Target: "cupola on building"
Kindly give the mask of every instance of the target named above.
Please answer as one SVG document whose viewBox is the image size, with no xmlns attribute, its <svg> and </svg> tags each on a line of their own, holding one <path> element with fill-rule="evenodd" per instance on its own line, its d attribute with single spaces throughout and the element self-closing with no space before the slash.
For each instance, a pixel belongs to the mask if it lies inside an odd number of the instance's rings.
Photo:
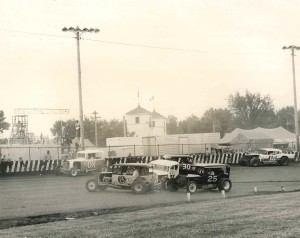
<svg viewBox="0 0 300 238">
<path fill-rule="evenodd" d="M 136 108 L 130 111 L 125 114 L 126 118 L 127 131 L 130 133 L 133 132 L 135 133 L 135 136 L 142 137 L 144 137 L 166 135 L 166 128 L 167 118 L 162 115 L 154 110 L 151 112 L 138 105 Z"/>
</svg>

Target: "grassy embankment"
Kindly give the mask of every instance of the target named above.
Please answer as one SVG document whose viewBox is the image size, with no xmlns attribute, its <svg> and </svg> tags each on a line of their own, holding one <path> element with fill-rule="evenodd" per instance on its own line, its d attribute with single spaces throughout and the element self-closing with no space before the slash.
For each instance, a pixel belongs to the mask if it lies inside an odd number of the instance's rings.
<svg viewBox="0 0 300 238">
<path fill-rule="evenodd" d="M 5 229 L 0 231 L 0 237 L 47 237 L 60 238 L 83 237 L 87 238 L 92 237 L 165 237 L 236 237 L 240 237 L 244 238 L 251 237 L 300 237 L 300 192 L 278 194 L 260 195 L 228 199 L 223 199 L 220 195 L 220 200 L 192 203 L 194 202 L 178 205 L 168 206 L 122 213 L 100 215 L 92 217 L 35 225 Z"/>
</svg>

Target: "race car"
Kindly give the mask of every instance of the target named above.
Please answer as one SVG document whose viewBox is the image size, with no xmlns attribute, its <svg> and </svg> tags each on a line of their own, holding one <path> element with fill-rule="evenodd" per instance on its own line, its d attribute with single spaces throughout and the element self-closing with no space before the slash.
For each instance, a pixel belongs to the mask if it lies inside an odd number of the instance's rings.
<svg viewBox="0 0 300 238">
<path fill-rule="evenodd" d="M 240 165 L 245 166 L 249 166 L 256 167 L 260 165 L 266 165 L 270 164 L 277 165 L 283 165 L 288 166 L 289 162 L 294 160 L 295 156 L 295 154 L 291 153 L 292 154 L 284 153 L 283 154 L 282 150 L 273 148 L 261 148 L 263 149 L 259 149 L 252 153 L 246 154 L 239 161 Z"/>
</svg>

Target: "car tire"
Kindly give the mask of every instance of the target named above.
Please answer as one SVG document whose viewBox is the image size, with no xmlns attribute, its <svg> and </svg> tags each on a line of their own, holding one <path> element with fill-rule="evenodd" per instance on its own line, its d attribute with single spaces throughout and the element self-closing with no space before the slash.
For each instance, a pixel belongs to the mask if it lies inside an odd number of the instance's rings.
<svg viewBox="0 0 300 238">
<path fill-rule="evenodd" d="M 99 186 L 98 185 L 97 180 L 94 178 L 90 178 L 92 179 L 87 180 L 85 186 L 87 190 L 87 191 L 91 192 L 95 192 Z"/>
<path fill-rule="evenodd" d="M 174 192 L 178 190 L 179 188 L 179 186 L 177 184 L 175 179 L 170 179 L 166 181 L 165 186 L 166 184 L 166 189 L 171 192 Z"/>
<path fill-rule="evenodd" d="M 132 183 L 131 188 L 133 192 L 133 193 L 138 194 L 142 194 L 146 192 L 146 185 L 144 181 L 140 180 L 136 180 Z"/>
<path fill-rule="evenodd" d="M 101 168 L 101 172 L 108 172 L 108 167 L 105 166 Z"/>
<path fill-rule="evenodd" d="M 220 178 L 218 182 L 217 186 L 220 191 L 225 190 L 223 191 L 228 192 L 230 191 L 232 187 L 232 183 L 230 179 L 228 178 L 223 178 L 225 177 L 221 178 Z"/>
<path fill-rule="evenodd" d="M 258 167 L 259 165 L 259 159 L 256 157 L 252 158 L 250 161 L 250 165 L 253 167 Z"/>
<path fill-rule="evenodd" d="M 73 167 L 72 169 L 71 167 L 70 174 L 72 177 L 76 177 L 78 174 L 77 167 Z"/>
<path fill-rule="evenodd" d="M 187 186 L 187 190 L 191 193 L 195 193 L 197 190 L 197 185 L 195 181 L 191 181 L 189 182 L 188 182 Z"/>
<path fill-rule="evenodd" d="M 289 163 L 289 159 L 286 157 L 282 157 L 279 162 L 279 164 L 283 166 L 287 166 Z"/>
<path fill-rule="evenodd" d="M 54 169 L 55 173 L 55 175 L 59 176 L 60 175 L 63 173 L 61 171 L 62 165 L 56 165 Z"/>
</svg>

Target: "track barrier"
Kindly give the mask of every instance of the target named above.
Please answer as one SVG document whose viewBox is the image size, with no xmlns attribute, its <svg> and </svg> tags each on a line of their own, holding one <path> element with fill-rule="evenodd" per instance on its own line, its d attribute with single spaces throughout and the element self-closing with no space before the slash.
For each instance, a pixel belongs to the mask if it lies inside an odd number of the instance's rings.
<svg viewBox="0 0 300 238">
<path fill-rule="evenodd" d="M 56 166 L 61 164 L 63 162 L 60 160 L 30 160 L 22 161 L 24 160 L 18 161 L 1 161 L 0 166 L 0 176 L 14 174 L 34 174 L 49 173 L 53 173 Z M 205 163 L 209 164 L 214 163 L 219 163 L 233 165 L 237 165 L 244 154 L 244 153 L 209 154 L 205 154 L 193 154 L 191 155 L 195 163 Z M 132 156 L 128 157 L 120 157 L 106 158 L 106 163 L 107 167 L 111 168 L 113 164 L 128 163 L 148 163 L 154 160 L 161 158 L 163 156 Z M 299 162 L 299 152 L 295 156 L 295 162 Z"/>
</svg>

